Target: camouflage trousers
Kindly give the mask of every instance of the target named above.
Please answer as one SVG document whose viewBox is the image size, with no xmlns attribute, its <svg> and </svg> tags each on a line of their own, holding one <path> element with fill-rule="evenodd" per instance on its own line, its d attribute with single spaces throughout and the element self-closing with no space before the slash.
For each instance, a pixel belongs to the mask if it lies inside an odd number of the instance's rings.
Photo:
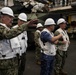
<svg viewBox="0 0 76 75">
<path fill-rule="evenodd" d="M 0 75 L 18 75 L 18 63 L 17 58 L 13 58 L 9 59 L 5 59 L 1 60 L 0 58 Z"/>
<path fill-rule="evenodd" d="M 58 74 L 59 74 L 62 69 L 63 71 L 64 64 L 65 66 L 65 61 L 67 57 L 67 51 L 65 51 L 57 50 L 57 53 L 55 59 L 55 73 Z"/>
<path fill-rule="evenodd" d="M 40 47 L 36 47 L 36 53 L 35 51 L 36 57 L 36 61 L 40 61 L 41 53 L 41 48 Z"/>
</svg>

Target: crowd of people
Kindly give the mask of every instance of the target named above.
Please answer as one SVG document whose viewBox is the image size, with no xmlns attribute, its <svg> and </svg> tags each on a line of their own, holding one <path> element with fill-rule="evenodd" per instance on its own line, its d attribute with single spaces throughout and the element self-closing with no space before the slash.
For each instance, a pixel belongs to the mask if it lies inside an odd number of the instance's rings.
<svg viewBox="0 0 76 75">
<path fill-rule="evenodd" d="M 47 18 L 44 24 L 44 28 L 42 25 L 43 24 L 38 23 L 40 24 L 37 24 L 37 29 L 35 33 L 35 37 L 36 49 L 36 63 L 40 65 L 41 66 L 41 70 L 40 75 L 52 75 L 52 71 L 54 71 L 54 75 L 67 75 L 67 72 L 64 71 L 65 59 L 66 61 L 67 55 L 67 50 L 69 46 L 70 42 L 69 37 L 65 29 L 66 29 L 66 23 L 67 23 L 64 18 L 60 18 L 57 22 L 57 25 L 59 25 L 59 28 L 54 32 L 56 33 L 51 32 L 53 31 L 56 24 L 54 20 L 52 18 L 48 18 L 48 20 Z"/>
<path fill-rule="evenodd" d="M 25 67 L 26 57 L 27 41 L 28 40 L 27 35 L 27 30 L 30 25 L 34 24 L 37 20 L 32 20 L 28 22 L 27 21 L 27 15 L 24 13 L 20 13 L 18 17 L 18 24 L 13 27 L 12 24 L 14 16 L 13 10 L 11 8 L 7 7 L 3 7 L 0 11 L 1 15 L 0 13 L 0 75 L 23 75 L 23 74 Z"/>
<path fill-rule="evenodd" d="M 14 16 L 13 10 L 11 8 L 7 7 L 3 7 L 0 11 L 1 15 L 0 16 L 0 75 L 23 75 L 24 69 L 25 71 L 26 56 L 26 52 L 28 44 L 27 43 L 28 38 L 27 33 L 27 31 L 28 27 L 36 22 L 38 22 L 38 20 L 37 19 L 33 20 L 27 21 L 27 15 L 24 13 L 20 13 L 18 17 L 18 21 L 17 25 L 13 26 L 12 25 L 13 20 Z M 55 75 L 67 75 L 67 73 L 63 71 L 63 69 L 67 55 L 67 50 L 69 46 L 70 43 L 68 35 L 65 29 L 66 27 L 66 23 L 65 19 L 61 18 L 57 21 L 57 26 L 58 24 L 60 28 L 55 31 L 55 33 L 51 32 L 53 31 L 56 24 L 54 20 L 51 18 L 49 18 L 45 20 L 44 25 L 43 25 L 40 23 L 38 23 L 36 28 L 37 28 L 36 32 L 35 33 L 35 39 L 34 37 L 36 48 L 36 63 L 40 65 L 41 67 L 40 75 L 52 75 L 52 72 L 54 69 Z"/>
</svg>

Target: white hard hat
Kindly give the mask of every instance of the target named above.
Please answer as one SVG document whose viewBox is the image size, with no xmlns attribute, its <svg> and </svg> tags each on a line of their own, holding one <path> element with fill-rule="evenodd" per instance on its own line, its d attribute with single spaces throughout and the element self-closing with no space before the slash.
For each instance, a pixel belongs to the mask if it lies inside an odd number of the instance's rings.
<svg viewBox="0 0 76 75">
<path fill-rule="evenodd" d="M 22 14 L 19 14 L 18 18 L 21 20 L 26 22 L 27 20 L 27 15 L 24 13 L 20 13 Z"/>
<path fill-rule="evenodd" d="M 52 18 L 48 18 L 48 20 L 47 18 L 44 24 L 45 26 L 50 25 L 55 25 L 56 23 L 55 22 Z"/>
<path fill-rule="evenodd" d="M 57 25 L 58 25 L 62 23 L 66 23 L 65 19 L 61 18 L 57 21 Z"/>
<path fill-rule="evenodd" d="M 5 14 L 9 15 L 10 16 L 14 17 L 14 14 L 12 9 L 8 7 L 3 7 L 1 10 L 2 13 Z"/>
<path fill-rule="evenodd" d="M 42 27 L 44 26 L 40 23 L 38 23 L 36 28 Z"/>
</svg>

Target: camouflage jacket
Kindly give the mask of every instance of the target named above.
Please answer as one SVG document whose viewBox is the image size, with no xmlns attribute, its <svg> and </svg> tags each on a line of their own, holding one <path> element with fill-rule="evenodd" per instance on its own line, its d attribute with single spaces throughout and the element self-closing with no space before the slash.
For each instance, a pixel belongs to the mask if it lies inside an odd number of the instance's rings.
<svg viewBox="0 0 76 75">
<path fill-rule="evenodd" d="M 26 23 L 24 24 L 19 27 L 15 28 L 11 28 L 10 30 L 5 27 L 1 25 L 0 26 L 0 40 L 5 39 L 10 39 L 17 36 L 18 35 L 24 31 L 27 30 L 28 25 L 27 27 L 28 23 Z"/>
<path fill-rule="evenodd" d="M 63 45 L 63 38 L 61 38 L 58 40 L 58 44 L 56 45 Z M 54 35 L 56 36 L 60 34 L 58 31 L 55 31 Z"/>
<path fill-rule="evenodd" d="M 38 30 L 36 30 L 34 36 L 35 45 L 39 47 L 40 47 L 39 39 L 40 37 L 40 31 Z"/>
</svg>

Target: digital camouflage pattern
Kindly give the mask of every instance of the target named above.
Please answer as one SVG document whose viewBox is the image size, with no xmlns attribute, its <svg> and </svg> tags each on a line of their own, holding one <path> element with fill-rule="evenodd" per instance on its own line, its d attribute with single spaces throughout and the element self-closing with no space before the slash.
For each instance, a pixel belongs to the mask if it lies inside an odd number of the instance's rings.
<svg viewBox="0 0 76 75">
<path fill-rule="evenodd" d="M 5 39 L 10 39 L 14 37 L 15 37 L 21 33 L 26 30 L 26 32 L 28 28 L 30 25 L 34 25 L 33 24 L 38 22 L 38 20 L 36 19 L 34 20 L 32 20 L 24 24 L 23 24 L 16 28 L 12 28 L 9 30 L 4 27 L 5 26 L 0 25 L 0 40 Z"/>
<path fill-rule="evenodd" d="M 10 29 L 11 30 L 6 29 L 4 26 L 0 25 L 0 40 L 5 39 L 10 39 L 18 35 L 23 32 L 23 31 L 27 29 L 28 25 L 27 27 L 27 24 L 24 24 L 19 27 Z"/>
<path fill-rule="evenodd" d="M 62 71 L 65 64 L 65 61 L 67 57 L 67 51 L 65 51 L 57 50 L 57 52 L 55 62 L 55 71 L 56 75 L 60 75 L 61 71 Z"/>
<path fill-rule="evenodd" d="M 0 75 L 18 75 L 18 59 L 14 58 L 10 58 L 12 59 L 0 59 Z M 0 40 L 6 39 L 10 39 L 18 35 L 23 32 L 23 31 L 27 29 L 27 24 L 24 24 L 20 26 L 21 27 L 15 28 L 13 30 L 13 28 L 9 30 L 5 27 L 1 25 L 0 26 Z"/>
<path fill-rule="evenodd" d="M 38 40 L 40 37 L 40 33 L 36 31 L 35 30 L 34 37 L 35 45 L 39 47 L 40 47 L 39 40 Z"/>
<path fill-rule="evenodd" d="M 67 51 L 63 51 L 58 49 L 56 53 L 55 62 L 55 74 L 58 75 L 62 75 L 59 73 L 61 73 L 65 64 L 65 61 L 67 57 Z M 63 45 L 62 40 L 63 42 L 63 38 L 60 38 L 57 45 L 55 46 L 62 45 Z M 55 33 L 55 37 L 56 36 L 60 34 L 57 30 Z"/>
<path fill-rule="evenodd" d="M 38 40 L 40 37 L 40 33 L 39 32 L 35 32 L 34 37 L 35 44 L 36 48 L 35 55 L 36 53 L 36 61 L 40 61 L 41 53 L 41 48 L 39 42 L 39 40 Z"/>
<path fill-rule="evenodd" d="M 0 40 L 9 39 L 16 37 L 18 35 L 24 31 L 27 30 L 28 26 L 32 24 L 38 20 L 34 20 L 32 21 L 31 21 L 20 26 L 16 28 L 11 28 L 10 30 L 5 27 L 1 25 L 0 26 Z M 18 75 L 18 57 L 17 59 L 13 58 L 9 59 L 0 59 L 0 75 Z"/>
<path fill-rule="evenodd" d="M 8 59 L 0 60 L 0 75 L 18 75 L 18 62 L 17 58 L 10 58 L 12 59 Z"/>
</svg>

